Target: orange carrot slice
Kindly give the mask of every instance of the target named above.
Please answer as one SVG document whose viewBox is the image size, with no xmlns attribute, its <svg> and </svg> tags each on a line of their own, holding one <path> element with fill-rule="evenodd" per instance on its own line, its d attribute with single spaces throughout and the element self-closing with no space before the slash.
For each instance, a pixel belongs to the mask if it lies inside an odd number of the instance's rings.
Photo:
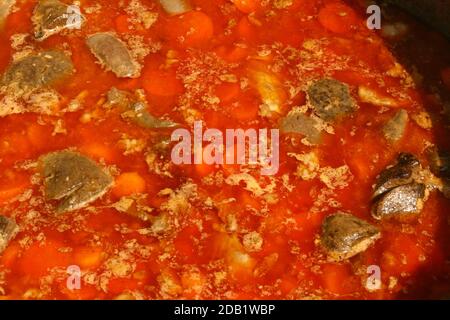
<svg viewBox="0 0 450 320">
<path fill-rule="evenodd" d="M 145 180 L 136 172 L 127 172 L 120 175 L 116 178 L 115 185 L 113 189 L 113 194 L 117 196 L 117 197 L 128 196 L 133 194 L 142 193 L 145 191 L 146 187 Z"/>
<path fill-rule="evenodd" d="M 149 70 L 144 73 L 143 84 L 144 89 L 150 94 L 156 96 L 162 96 L 164 97 L 177 95 L 183 93 L 184 90 L 182 82 L 176 78 L 176 73 L 172 70 L 167 70 L 159 69 L 155 70 Z"/>
<path fill-rule="evenodd" d="M 228 103 L 233 101 L 239 96 L 240 90 L 240 85 L 237 83 L 221 83 L 223 84 L 219 84 L 215 89 L 215 92 L 216 96 L 220 99 L 221 103 Z"/>
<path fill-rule="evenodd" d="M 337 33 L 346 33 L 350 32 L 352 28 L 357 22 L 357 18 L 355 13 L 352 8 L 346 5 L 339 3 L 331 3 L 322 8 L 319 13 L 318 19 L 322 26 L 328 30 Z"/>
<path fill-rule="evenodd" d="M 172 17 L 167 25 L 166 34 L 170 39 L 178 41 L 182 47 L 195 47 L 200 46 L 208 42 L 213 36 L 214 32 L 214 28 L 212 20 L 208 15 L 199 11 L 192 11 L 182 15 L 173 17 Z"/>
<path fill-rule="evenodd" d="M 257 10 L 258 6 L 258 1 L 254 0 L 232 0 L 232 1 L 234 4 L 241 12 L 246 13 L 251 13 Z"/>
<path fill-rule="evenodd" d="M 114 160 L 114 152 L 107 146 L 103 144 L 99 143 L 90 143 L 80 147 L 80 151 L 84 154 L 93 158 L 97 160 L 105 160 L 106 162 L 110 162 Z"/>
<path fill-rule="evenodd" d="M 115 27 L 118 33 L 125 33 L 129 31 L 129 24 L 127 15 L 121 15 L 117 17 L 114 22 L 115 22 Z"/>
</svg>

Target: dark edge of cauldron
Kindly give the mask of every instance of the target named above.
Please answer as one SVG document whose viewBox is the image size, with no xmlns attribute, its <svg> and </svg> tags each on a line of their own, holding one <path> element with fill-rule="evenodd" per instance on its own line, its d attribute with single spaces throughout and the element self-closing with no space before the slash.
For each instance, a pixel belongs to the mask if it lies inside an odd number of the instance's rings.
<svg viewBox="0 0 450 320">
<path fill-rule="evenodd" d="M 379 3 L 390 3 L 408 12 L 409 13 L 435 29 L 442 34 L 450 41 L 450 0 L 380 0 Z"/>
</svg>

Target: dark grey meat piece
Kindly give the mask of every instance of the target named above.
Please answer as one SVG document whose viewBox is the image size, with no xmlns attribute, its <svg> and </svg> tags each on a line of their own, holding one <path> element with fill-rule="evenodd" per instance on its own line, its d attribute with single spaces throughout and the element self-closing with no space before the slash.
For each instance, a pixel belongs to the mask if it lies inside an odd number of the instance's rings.
<svg viewBox="0 0 450 320">
<path fill-rule="evenodd" d="M 73 72 L 73 64 L 69 57 L 62 52 L 58 51 L 45 51 L 27 56 L 13 63 L 6 71 L 1 81 L 2 85 L 8 86 L 9 88 L 22 90 L 26 91 L 35 89 L 52 84 L 52 83 L 69 75 Z"/>
<path fill-rule="evenodd" d="M 386 123 L 382 130 L 385 137 L 390 143 L 395 143 L 401 140 L 405 133 L 409 118 L 407 110 L 401 109 Z"/>
<path fill-rule="evenodd" d="M 119 90 L 113 87 L 107 94 L 107 101 L 108 105 L 118 107 L 122 113 L 122 117 L 130 120 L 140 126 L 147 129 L 170 128 L 177 126 L 178 124 L 168 120 L 163 120 L 155 117 L 148 112 L 146 103 L 142 101 L 137 101 L 136 97 L 125 91 Z"/>
<path fill-rule="evenodd" d="M 124 109 L 128 109 L 128 107 L 130 103 L 131 98 L 129 93 L 125 91 L 113 87 L 107 92 L 106 96 L 108 105 L 121 107 L 119 108 Z"/>
<path fill-rule="evenodd" d="M 309 143 L 314 144 L 319 144 L 321 139 L 321 133 L 317 126 L 318 125 L 317 120 L 306 115 L 298 111 L 290 111 L 281 121 L 280 125 L 280 129 L 282 133 L 297 133 L 301 134 L 305 136 Z"/>
<path fill-rule="evenodd" d="M 421 166 L 419 161 L 416 157 L 411 154 L 405 153 L 401 153 L 398 157 L 395 165 L 388 168 L 383 171 L 378 177 L 373 195 L 373 198 L 376 198 L 382 194 L 396 187 L 413 182 L 413 181 L 418 174 L 421 169 Z"/>
<path fill-rule="evenodd" d="M 443 190 L 443 185 L 442 181 L 434 176 L 428 169 L 424 169 L 419 161 L 414 155 L 407 153 L 401 153 L 398 158 L 396 164 L 384 170 L 378 177 L 373 196 L 372 216 L 377 219 L 394 218 L 401 220 L 408 220 L 416 217 L 422 211 L 424 204 L 427 200 L 431 191 L 436 189 Z"/>
<path fill-rule="evenodd" d="M 57 0 L 40 0 L 34 10 L 32 20 L 34 27 L 34 33 L 35 37 L 39 42 L 65 29 L 81 27 L 81 25 L 86 19 L 78 12 L 73 12 L 74 7 L 68 5 Z"/>
<path fill-rule="evenodd" d="M 341 261 L 352 257 L 364 251 L 376 241 L 381 235 L 379 230 L 374 226 L 365 221 L 346 213 L 339 212 L 337 213 L 326 217 L 322 225 L 322 230 L 320 242 L 330 259 L 334 261 Z"/>
<path fill-rule="evenodd" d="M 140 126 L 144 128 L 154 129 L 163 128 L 170 128 L 175 127 L 178 125 L 172 121 L 164 120 L 160 119 L 153 116 L 147 111 L 147 107 L 144 103 L 140 102 L 136 102 L 131 105 L 132 117 L 135 122 Z"/>
<path fill-rule="evenodd" d="M 83 207 L 97 199 L 103 195 L 113 183 L 112 177 L 101 169 L 94 161 L 84 156 L 72 151 L 61 151 L 48 154 L 44 156 L 40 159 L 41 167 L 43 172 L 45 193 L 46 198 L 50 200 L 61 200 L 57 208 L 58 212 L 72 211 Z"/>
<path fill-rule="evenodd" d="M 349 87 L 343 83 L 333 79 L 322 79 L 313 83 L 307 90 L 307 94 L 309 101 L 312 106 L 314 111 L 319 117 L 325 121 L 332 122 L 344 117 L 355 111 L 356 106 L 350 94 Z"/>
<path fill-rule="evenodd" d="M 0 254 L 4 251 L 9 243 L 16 235 L 19 232 L 19 228 L 17 224 L 11 219 L 4 216 L 0 216 Z"/>
<path fill-rule="evenodd" d="M 407 220 L 415 217 L 422 211 L 426 197 L 427 191 L 424 184 L 414 183 L 399 186 L 383 194 L 377 202 L 372 208 L 372 216 L 377 219 L 394 218 L 401 220 Z"/>
<path fill-rule="evenodd" d="M 88 37 L 87 44 L 91 51 L 101 64 L 107 71 L 112 71 L 118 78 L 137 78 L 140 74 L 140 66 L 131 55 L 126 45 L 113 34 L 109 33 L 97 33 Z"/>
</svg>

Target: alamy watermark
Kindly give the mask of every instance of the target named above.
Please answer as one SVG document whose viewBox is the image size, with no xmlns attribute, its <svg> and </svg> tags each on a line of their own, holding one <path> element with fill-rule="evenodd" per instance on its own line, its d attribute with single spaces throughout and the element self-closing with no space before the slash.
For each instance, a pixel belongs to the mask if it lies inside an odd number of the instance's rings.
<svg viewBox="0 0 450 320">
<path fill-rule="evenodd" d="M 174 130 L 171 136 L 172 142 L 178 142 L 172 150 L 171 157 L 173 163 L 177 165 L 186 164 L 206 164 L 211 165 L 236 164 L 261 165 L 261 175 L 275 175 L 279 169 L 279 129 L 226 129 L 225 134 L 218 129 L 208 128 L 203 133 L 203 125 L 202 121 L 196 121 L 194 124 L 193 136 L 189 130 L 182 128 Z M 203 143 L 207 143 L 206 147 Z"/>
<path fill-rule="evenodd" d="M 382 282 L 381 281 L 381 269 L 379 266 L 375 265 L 371 265 L 367 267 L 367 272 L 368 276 L 366 282 L 366 288 L 370 291 L 375 291 L 381 289 Z"/>
<path fill-rule="evenodd" d="M 81 270 L 79 266 L 75 265 L 71 265 L 67 267 L 66 271 L 68 275 L 68 277 L 66 281 L 66 286 L 69 290 L 73 291 L 74 290 L 79 290 L 81 287 Z"/>
<path fill-rule="evenodd" d="M 64 26 L 68 29 L 77 29 L 77 30 L 81 29 L 82 24 L 84 20 L 84 18 L 82 14 L 81 13 L 80 7 L 76 5 L 69 5 L 67 8 L 66 12 L 62 17 L 66 19 L 66 26 Z"/>
<path fill-rule="evenodd" d="M 366 13 L 370 15 L 368 19 L 367 20 L 366 24 L 369 29 L 372 30 L 376 29 L 379 30 L 381 29 L 381 8 L 377 5 L 371 5 L 367 8 Z"/>
</svg>

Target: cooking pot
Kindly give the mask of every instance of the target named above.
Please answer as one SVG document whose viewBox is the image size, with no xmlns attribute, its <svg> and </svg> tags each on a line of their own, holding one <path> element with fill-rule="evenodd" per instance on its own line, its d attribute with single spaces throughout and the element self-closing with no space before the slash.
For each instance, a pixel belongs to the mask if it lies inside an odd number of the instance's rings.
<svg viewBox="0 0 450 320">
<path fill-rule="evenodd" d="M 411 14 L 415 16 L 436 29 L 446 36 L 450 40 L 450 0 L 386 0 L 385 2 L 391 3 L 407 11 Z"/>
</svg>

